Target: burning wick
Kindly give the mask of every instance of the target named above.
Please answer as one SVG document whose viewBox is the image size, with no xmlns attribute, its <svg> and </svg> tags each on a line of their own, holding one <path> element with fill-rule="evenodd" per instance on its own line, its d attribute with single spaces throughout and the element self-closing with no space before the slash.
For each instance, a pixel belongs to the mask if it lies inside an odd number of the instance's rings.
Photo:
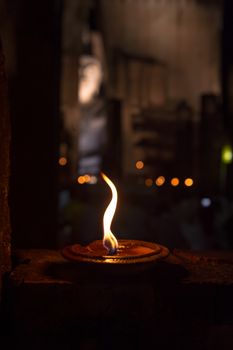
<svg viewBox="0 0 233 350">
<path fill-rule="evenodd" d="M 112 193 L 112 198 L 104 214 L 103 219 L 103 232 L 104 230 L 103 239 L 103 243 L 104 247 L 108 250 L 108 254 L 110 255 L 114 255 L 117 251 L 118 247 L 118 242 L 111 230 L 111 225 L 113 217 L 114 216 L 117 204 L 117 197 L 118 199 L 117 191 L 115 186 L 112 182 L 105 174 L 101 172 L 101 175 L 103 179 L 108 185 L 111 189 Z"/>
</svg>

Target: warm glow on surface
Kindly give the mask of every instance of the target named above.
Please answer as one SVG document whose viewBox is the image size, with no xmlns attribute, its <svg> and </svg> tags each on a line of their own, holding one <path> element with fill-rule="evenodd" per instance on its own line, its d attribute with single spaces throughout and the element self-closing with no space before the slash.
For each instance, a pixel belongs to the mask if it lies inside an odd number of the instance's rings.
<svg viewBox="0 0 233 350">
<path fill-rule="evenodd" d="M 145 185 L 148 187 L 151 187 L 153 184 L 153 180 L 151 178 L 147 178 L 145 181 Z"/>
<path fill-rule="evenodd" d="M 171 179 L 171 185 L 175 187 L 176 186 L 178 186 L 180 181 L 179 180 L 179 179 L 175 177 Z"/>
<path fill-rule="evenodd" d="M 111 231 L 111 225 L 113 217 L 114 216 L 117 204 L 117 197 L 118 199 L 117 191 L 115 186 L 109 178 L 103 173 L 101 173 L 101 175 L 103 179 L 108 185 L 111 189 L 112 193 L 112 198 L 104 214 L 103 221 L 103 231 L 104 229 L 103 244 L 106 249 L 107 249 L 109 254 L 115 254 L 118 247 L 118 243 L 117 240 Z"/>
<path fill-rule="evenodd" d="M 157 186 L 161 186 L 165 183 L 165 179 L 164 176 L 159 176 L 155 181 L 155 182 Z"/>
<path fill-rule="evenodd" d="M 140 161 L 137 161 L 135 165 L 138 170 L 140 170 L 144 168 L 144 162 L 139 160 Z"/>
<path fill-rule="evenodd" d="M 189 178 L 186 178 L 184 182 L 184 183 L 187 187 L 191 187 L 193 184 L 193 179 Z"/>
<path fill-rule="evenodd" d="M 60 166 L 65 166 L 67 163 L 67 158 L 63 157 L 60 157 L 58 162 Z"/>
<path fill-rule="evenodd" d="M 77 178 L 77 182 L 80 184 L 84 184 L 85 182 L 85 177 L 84 176 L 80 176 Z"/>
</svg>

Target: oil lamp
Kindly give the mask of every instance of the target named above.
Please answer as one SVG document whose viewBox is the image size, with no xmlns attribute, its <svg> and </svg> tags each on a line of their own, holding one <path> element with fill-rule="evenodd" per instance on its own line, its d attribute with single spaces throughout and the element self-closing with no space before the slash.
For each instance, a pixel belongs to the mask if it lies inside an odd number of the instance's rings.
<svg viewBox="0 0 233 350">
<path fill-rule="evenodd" d="M 115 186 L 111 180 L 103 173 L 100 174 L 111 190 L 112 194 L 112 198 L 103 216 L 103 240 L 97 240 L 86 246 L 82 246 L 78 244 L 65 247 L 62 251 L 62 255 L 67 259 L 74 262 L 84 263 L 82 264 L 107 268 L 123 271 L 135 269 L 136 265 L 138 270 L 145 269 L 152 265 L 157 261 L 168 256 L 169 250 L 164 246 L 154 243 L 137 240 L 117 240 L 111 230 L 111 225 L 113 217 L 114 216 L 117 204 L 117 191 Z"/>
</svg>

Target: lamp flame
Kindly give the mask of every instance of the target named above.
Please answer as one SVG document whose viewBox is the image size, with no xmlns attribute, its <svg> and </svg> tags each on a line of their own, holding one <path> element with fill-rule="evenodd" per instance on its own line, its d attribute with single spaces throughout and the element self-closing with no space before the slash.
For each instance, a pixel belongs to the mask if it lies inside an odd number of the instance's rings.
<svg viewBox="0 0 233 350">
<path fill-rule="evenodd" d="M 112 192 L 112 198 L 104 214 L 103 219 L 103 228 L 104 232 L 103 239 L 103 244 L 106 249 L 107 249 L 109 254 L 112 255 L 116 253 L 118 246 L 118 242 L 116 238 L 111 231 L 111 225 L 113 217 L 114 216 L 117 204 L 117 197 L 118 199 L 117 191 L 115 186 L 112 182 L 105 174 L 101 172 L 101 175 L 103 179 L 108 185 L 110 188 Z"/>
</svg>

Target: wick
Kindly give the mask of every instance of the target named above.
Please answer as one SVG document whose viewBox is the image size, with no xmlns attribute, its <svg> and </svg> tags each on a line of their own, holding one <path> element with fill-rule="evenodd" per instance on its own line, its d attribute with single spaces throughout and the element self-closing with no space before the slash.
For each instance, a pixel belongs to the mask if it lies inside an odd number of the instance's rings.
<svg viewBox="0 0 233 350">
<path fill-rule="evenodd" d="M 117 249 L 108 249 L 108 255 L 115 255 L 117 253 Z"/>
<path fill-rule="evenodd" d="M 117 253 L 117 247 L 112 246 L 108 240 L 107 240 L 103 242 L 104 247 L 107 249 L 108 253 L 108 255 L 113 255 Z"/>
</svg>

